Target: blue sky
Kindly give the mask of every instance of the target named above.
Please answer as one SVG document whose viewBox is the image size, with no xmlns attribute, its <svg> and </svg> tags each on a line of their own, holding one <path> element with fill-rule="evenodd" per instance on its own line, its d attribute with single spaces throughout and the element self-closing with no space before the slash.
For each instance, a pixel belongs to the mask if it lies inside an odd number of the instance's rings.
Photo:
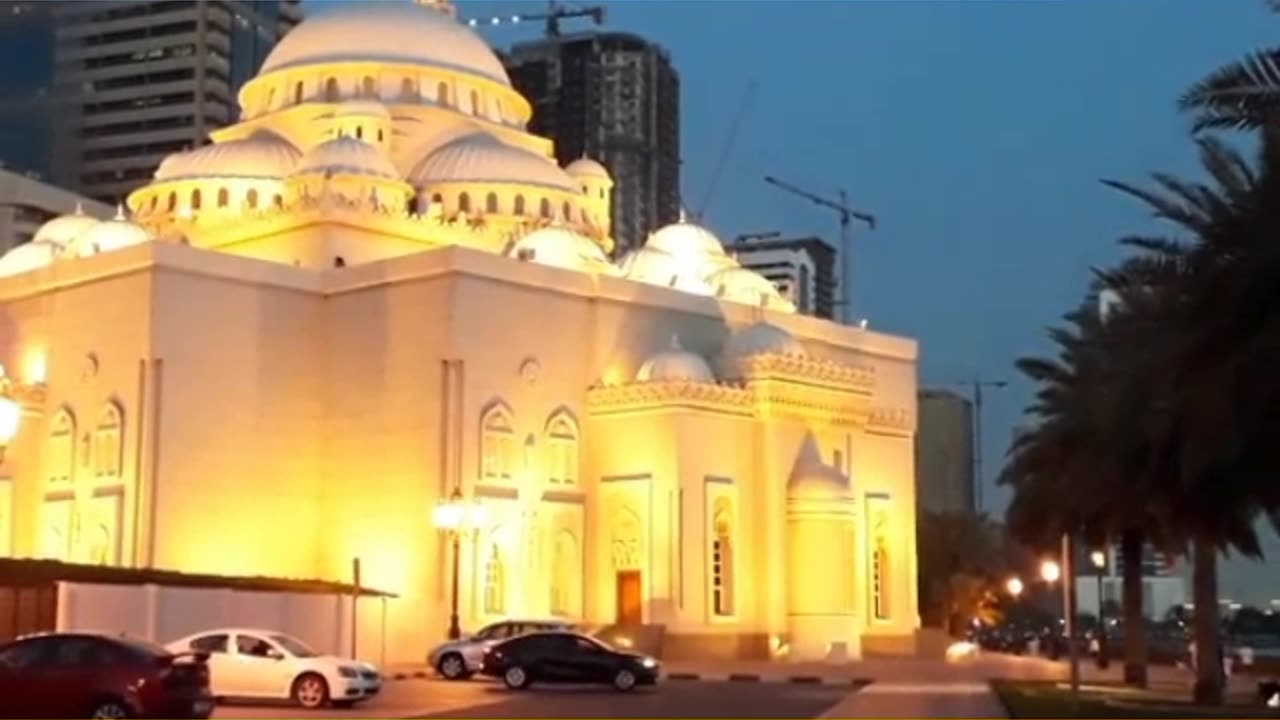
<svg viewBox="0 0 1280 720">
<path fill-rule="evenodd" d="M 1030 389 L 1011 368 L 1016 357 L 1047 351 L 1044 329 L 1079 299 L 1089 279 L 1088 268 L 1117 258 L 1116 237 L 1153 228 L 1140 206 L 1099 184 L 1100 177 L 1139 181 L 1152 170 L 1197 173 L 1186 120 L 1174 107 L 1179 93 L 1209 70 L 1278 38 L 1280 17 L 1266 12 L 1260 0 L 941 0 L 933 1 L 633 0 L 607 3 L 607 28 L 635 32 L 668 47 L 682 78 L 683 192 L 689 205 L 701 203 L 732 121 L 750 81 L 758 85 L 708 212 L 707 224 L 723 238 L 750 231 L 816 232 L 835 238 L 836 218 L 764 184 L 760 176 L 771 174 L 824 195 L 846 188 L 855 204 L 878 215 L 877 231 L 860 235 L 855 246 L 855 305 L 874 327 L 919 338 L 921 383 L 942 384 L 978 375 L 1013 381 L 1009 389 L 988 396 L 985 451 L 988 480 L 997 472 Z M 457 3 L 464 17 L 542 10 L 545 2 L 474 1 Z M 497 47 L 538 36 L 539 26 L 483 28 L 481 33 Z M 1008 496 L 988 483 L 988 508 L 1001 513 Z"/>
</svg>

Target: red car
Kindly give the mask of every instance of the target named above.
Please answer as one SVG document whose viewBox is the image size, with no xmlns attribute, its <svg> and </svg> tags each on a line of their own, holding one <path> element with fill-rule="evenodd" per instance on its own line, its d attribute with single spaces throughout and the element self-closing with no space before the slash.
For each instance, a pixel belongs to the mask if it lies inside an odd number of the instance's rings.
<svg viewBox="0 0 1280 720">
<path fill-rule="evenodd" d="M 106 635 L 79 633 L 53 633 L 24 637 L 0 647 L 0 718 L 186 718 L 204 720 L 214 712 L 205 655 L 176 655 L 144 641 Z"/>
</svg>

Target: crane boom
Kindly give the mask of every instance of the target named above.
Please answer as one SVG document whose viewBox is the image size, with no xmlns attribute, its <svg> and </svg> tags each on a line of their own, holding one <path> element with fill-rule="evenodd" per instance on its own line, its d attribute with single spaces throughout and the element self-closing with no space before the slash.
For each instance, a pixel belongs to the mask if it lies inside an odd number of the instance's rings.
<svg viewBox="0 0 1280 720">
<path fill-rule="evenodd" d="M 770 176 L 765 176 L 764 181 L 783 190 L 809 200 L 815 204 L 835 210 L 839 213 L 866 223 L 870 229 L 875 229 L 876 220 L 872 215 L 860 212 L 848 207 L 845 203 L 832 201 L 800 189 L 795 186 Z"/>
<path fill-rule="evenodd" d="M 585 17 L 591 18 L 595 25 L 602 25 L 605 20 L 605 8 L 601 6 L 577 7 L 569 7 L 561 5 L 553 1 L 548 3 L 548 11 L 540 13 L 526 13 L 507 16 L 492 16 L 485 18 L 471 18 L 466 21 L 469 26 L 474 27 L 482 25 L 498 25 L 506 23 L 515 24 L 530 21 L 545 21 L 545 32 L 548 37 L 554 37 L 560 35 L 560 22 L 565 19 Z"/>
</svg>

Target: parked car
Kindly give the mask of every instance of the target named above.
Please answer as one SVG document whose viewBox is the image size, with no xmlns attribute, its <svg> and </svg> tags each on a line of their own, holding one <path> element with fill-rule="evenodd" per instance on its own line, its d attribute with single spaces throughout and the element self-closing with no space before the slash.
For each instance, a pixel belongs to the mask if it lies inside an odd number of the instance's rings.
<svg viewBox="0 0 1280 720">
<path fill-rule="evenodd" d="M 483 674 L 501 678 L 508 688 L 517 690 L 525 688 L 534 682 L 588 684 L 608 684 L 620 691 L 630 691 L 638 685 L 652 685 L 657 683 L 661 672 L 659 663 L 653 658 L 638 654 L 617 651 L 599 640 L 579 633 L 558 631 L 532 633 L 493 645 L 485 652 L 482 667 Z"/>
<path fill-rule="evenodd" d="M 382 680 L 376 666 L 353 659 L 320 654 L 298 639 L 277 631 L 239 628 L 220 628 L 195 634 L 168 644 L 169 650 L 198 652 L 207 655 L 212 693 L 217 699 L 290 699 L 304 708 L 315 709 L 330 705 L 347 707 L 376 696 L 381 690 Z"/>
<path fill-rule="evenodd" d="M 572 625 L 564 621 L 552 620 L 506 620 L 485 626 L 477 633 L 444 643 L 433 649 L 428 656 L 428 663 L 443 677 L 450 680 L 465 680 L 481 670 L 485 650 L 495 644 L 515 637 L 534 632 L 572 630 Z"/>
<path fill-rule="evenodd" d="M 91 633 L 49 633 L 27 636 L 0 646 L 0 718 L 183 718 L 202 719 L 210 717 L 214 707 L 204 655 L 173 652 L 141 640 Z"/>
</svg>

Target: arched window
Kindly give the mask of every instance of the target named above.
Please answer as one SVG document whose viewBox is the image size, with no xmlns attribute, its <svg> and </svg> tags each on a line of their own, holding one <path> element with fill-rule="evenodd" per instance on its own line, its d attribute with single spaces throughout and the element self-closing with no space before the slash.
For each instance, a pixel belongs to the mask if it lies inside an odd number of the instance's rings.
<svg viewBox="0 0 1280 720">
<path fill-rule="evenodd" d="M 76 425 L 75 418 L 67 408 L 61 408 L 53 419 L 48 439 L 46 463 L 47 470 L 46 479 L 51 486 L 65 485 L 70 484 L 74 468 Z"/>
<path fill-rule="evenodd" d="M 357 126 L 355 129 L 355 137 L 358 139 L 363 139 L 363 130 L 362 126 Z"/>
<path fill-rule="evenodd" d="M 486 212 L 491 213 L 496 213 L 499 211 L 498 200 L 496 193 L 491 192 L 487 194 L 485 204 Z"/>
<path fill-rule="evenodd" d="M 579 469 L 579 447 L 577 426 L 572 417 L 566 411 L 561 411 L 552 416 L 547 425 L 545 436 L 545 444 L 548 455 L 548 479 L 550 483 L 574 484 L 578 481 Z"/>
<path fill-rule="evenodd" d="M 379 128 L 376 136 L 379 143 L 383 142 L 384 138 L 384 134 L 383 129 Z"/>
<path fill-rule="evenodd" d="M 275 208 L 279 209 L 283 208 L 283 199 L 282 195 L 277 193 L 273 195 L 273 204 Z"/>
<path fill-rule="evenodd" d="M 294 104 L 300 104 L 303 102 L 304 92 L 304 85 L 303 81 L 297 81 L 294 87 Z"/>
<path fill-rule="evenodd" d="M 553 215 L 551 201 L 547 198 L 542 198 L 540 202 L 540 216 L 546 219 L 551 219 Z"/>
<path fill-rule="evenodd" d="M 159 195 L 153 194 L 150 198 L 149 207 L 152 212 L 156 210 L 158 203 Z"/>
<path fill-rule="evenodd" d="M 362 80 L 361 91 L 362 96 L 366 98 L 371 98 L 377 96 L 375 79 L 366 75 Z"/>
<path fill-rule="evenodd" d="M 248 190 L 246 197 L 246 203 L 249 209 L 254 210 L 258 209 L 259 197 L 257 190 L 252 188 Z"/>
<path fill-rule="evenodd" d="M 563 530 L 557 534 L 553 545 L 551 571 L 552 569 L 550 609 L 553 615 L 564 617 L 577 617 L 580 612 L 579 599 L 582 570 L 577 541 L 573 534 L 567 530 Z"/>
<path fill-rule="evenodd" d="M 890 618 L 890 599 L 889 595 L 890 579 L 890 560 L 886 537 L 877 534 L 872 555 L 872 590 L 875 619 L 886 620 Z"/>
<path fill-rule="evenodd" d="M 229 205 L 229 193 L 228 188 L 219 188 L 217 195 L 217 207 L 224 208 Z"/>
<path fill-rule="evenodd" d="M 272 87 L 268 89 L 268 93 L 266 105 L 266 109 L 269 110 L 273 108 L 275 102 L 276 92 L 276 87 Z"/>
<path fill-rule="evenodd" d="M 439 193 L 433 193 L 431 197 L 430 201 L 432 205 L 440 205 L 443 201 L 443 196 Z"/>
<path fill-rule="evenodd" d="M 503 403 L 494 404 L 482 417 L 481 432 L 481 479 L 489 481 L 508 481 L 512 478 L 516 459 L 516 442 L 511 412 Z"/>
<path fill-rule="evenodd" d="M 470 90 L 470 101 L 471 105 L 470 110 L 473 115 L 479 115 L 482 111 L 479 93 L 475 90 Z"/>
<path fill-rule="evenodd" d="M 471 212 L 471 201 L 468 193 L 464 192 L 459 195 L 458 202 L 458 208 L 460 212 Z"/>
<path fill-rule="evenodd" d="M 419 99 L 419 95 L 417 86 L 413 78 L 406 77 L 402 79 L 401 88 L 401 98 L 415 101 Z"/>
<path fill-rule="evenodd" d="M 191 194 L 190 199 L 190 208 L 193 210 L 197 210 L 201 209 L 202 201 L 202 195 L 200 189 L 194 189 Z"/>
<path fill-rule="evenodd" d="M 450 96 L 448 84 L 444 81 L 440 81 L 437 86 L 437 93 L 436 95 L 437 103 L 442 106 L 450 106 Z"/>
<path fill-rule="evenodd" d="M 501 555 L 501 551 L 497 542 L 491 542 L 487 560 L 485 564 L 484 581 L 484 612 L 489 615 L 499 615 L 505 612 L 505 574 Z"/>
<path fill-rule="evenodd" d="M 716 616 L 725 617 L 734 616 L 735 574 L 732 507 L 727 499 L 721 498 L 716 501 L 713 517 L 713 536 L 710 561 L 711 569 L 712 610 Z"/>
<path fill-rule="evenodd" d="M 525 198 L 521 193 L 515 196 L 514 205 L 514 214 L 519 215 L 524 215 L 526 210 L 525 205 Z"/>
<path fill-rule="evenodd" d="M 167 203 L 167 211 L 172 212 L 176 210 L 177 202 L 177 197 L 176 192 L 170 192 L 168 196 Z"/>
<path fill-rule="evenodd" d="M 325 100 L 328 102 L 336 102 L 339 98 L 339 85 L 337 79 L 331 77 L 326 80 L 325 85 Z"/>
<path fill-rule="evenodd" d="M 572 210 L 571 205 L 569 201 L 565 201 L 562 206 L 562 217 L 566 222 L 571 220 L 572 216 Z"/>
<path fill-rule="evenodd" d="M 123 418 L 121 410 L 115 403 L 109 402 L 100 413 L 93 437 L 92 460 L 95 475 L 99 482 L 118 481 L 122 474 L 122 452 Z"/>
<path fill-rule="evenodd" d="M 494 118 L 497 120 L 503 120 L 503 107 L 500 98 L 495 98 L 493 102 L 494 108 Z"/>
</svg>

